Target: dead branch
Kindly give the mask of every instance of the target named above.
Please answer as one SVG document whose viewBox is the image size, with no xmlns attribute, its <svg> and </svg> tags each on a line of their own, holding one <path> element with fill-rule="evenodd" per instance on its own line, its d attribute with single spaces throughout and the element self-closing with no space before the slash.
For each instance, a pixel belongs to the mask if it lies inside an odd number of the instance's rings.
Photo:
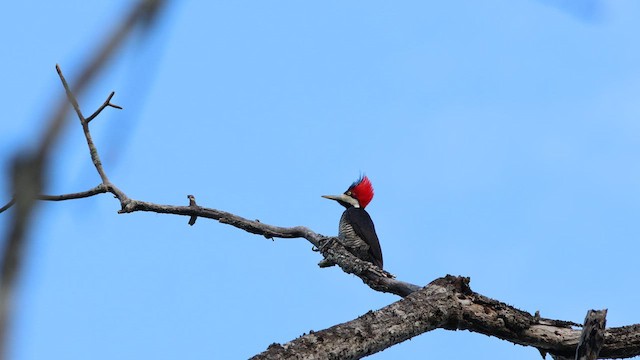
<svg viewBox="0 0 640 360">
<path fill-rule="evenodd" d="M 556 323 L 552 320 L 540 318 L 498 301 L 473 292 L 469 286 L 469 278 L 448 275 L 432 282 L 427 286 L 392 304 L 376 311 L 371 311 L 354 320 L 319 331 L 306 334 L 286 344 L 271 344 L 265 352 L 251 358 L 256 360 L 277 359 L 358 359 L 380 351 L 423 333 L 439 328 L 451 330 L 466 330 L 500 338 L 515 344 L 534 347 L 551 354 L 574 357 L 582 330 L 573 329 L 569 324 Z M 605 332 L 606 340 L 600 355 L 606 358 L 618 358 L 635 356 L 640 353 L 640 333 L 637 327 L 610 328 Z"/>
<path fill-rule="evenodd" d="M 56 195 L 45 195 L 43 194 L 35 196 L 37 200 L 50 201 L 61 201 L 77 199 L 90 197 L 95 195 L 104 193 L 108 192 L 107 187 L 102 184 L 100 184 L 95 187 L 91 189 L 86 191 L 66 194 Z M 0 209 L 0 213 L 4 212 L 13 206 L 16 202 L 15 198 L 12 198 L 9 202 Z"/>
<path fill-rule="evenodd" d="M 115 94 L 116 93 L 112 91 L 108 97 L 105 101 L 93 114 L 86 118 L 86 122 L 88 123 L 94 119 L 96 117 L 107 107 L 111 107 L 122 110 L 123 108 L 120 106 L 113 104 L 110 102 L 112 98 Z"/>
</svg>

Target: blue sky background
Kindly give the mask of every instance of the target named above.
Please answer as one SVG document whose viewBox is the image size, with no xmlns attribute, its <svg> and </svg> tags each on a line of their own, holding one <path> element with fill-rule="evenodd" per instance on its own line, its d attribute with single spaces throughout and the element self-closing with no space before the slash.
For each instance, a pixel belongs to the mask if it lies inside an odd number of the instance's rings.
<svg viewBox="0 0 640 360">
<path fill-rule="evenodd" d="M 132 198 L 167 204 L 187 204 L 186 194 L 194 194 L 199 204 L 280 226 L 304 225 L 325 235 L 335 234 L 342 208 L 319 195 L 341 192 L 364 171 L 371 179 L 377 194 L 368 209 L 375 222 L 385 256 L 385 267 L 400 279 L 422 285 L 446 274 L 470 276 L 473 290 L 546 317 L 582 322 L 588 309 L 609 308 L 608 326 L 639 323 L 637 282 L 640 227 L 640 100 L 640 3 L 633 1 L 493 1 L 404 2 L 366 1 L 178 2 L 170 5 L 152 37 L 133 37 L 80 102 L 88 115 L 113 91 L 122 111 L 108 109 L 90 125 L 110 179 Z M 11 359 L 242 359 L 263 351 L 271 342 L 285 342 L 311 330 L 320 330 L 392 303 L 398 297 L 372 291 L 358 279 L 335 268 L 318 269 L 319 256 L 304 239 L 270 241 L 203 218 L 190 228 L 185 217 L 143 213 L 117 215 L 119 205 L 109 194 L 84 200 L 41 204 L 31 236 L 12 334 Z M 131 3 L 127 1 L 69 1 L 32 3 L 16 1 L 7 3 L 0 14 L 0 33 L 3 40 L 0 139 L 0 161 L 4 174 L 14 152 L 37 141 L 53 105 L 64 94 L 53 65 L 59 63 L 70 81 Z M 435 358 L 540 359 L 539 352 L 478 334 L 437 330 L 370 357 L 376 359 Z M 54 156 L 47 192 L 54 194 L 86 190 L 98 184 L 77 119 L 71 116 Z M 0 177 L 0 202 L 10 199 L 7 177 Z M 0 227 L 5 234 L 9 214 L 1 214 Z"/>
</svg>

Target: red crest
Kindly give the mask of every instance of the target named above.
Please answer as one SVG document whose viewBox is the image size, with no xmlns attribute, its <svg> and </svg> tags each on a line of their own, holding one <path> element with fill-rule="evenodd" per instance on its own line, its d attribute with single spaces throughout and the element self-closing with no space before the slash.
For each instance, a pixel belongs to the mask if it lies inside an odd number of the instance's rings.
<svg viewBox="0 0 640 360">
<path fill-rule="evenodd" d="M 369 204 L 372 199 L 374 195 L 374 191 L 372 185 L 367 176 L 363 176 L 352 184 L 346 192 L 351 192 L 351 195 L 358 200 L 361 208 L 365 208 Z"/>
</svg>

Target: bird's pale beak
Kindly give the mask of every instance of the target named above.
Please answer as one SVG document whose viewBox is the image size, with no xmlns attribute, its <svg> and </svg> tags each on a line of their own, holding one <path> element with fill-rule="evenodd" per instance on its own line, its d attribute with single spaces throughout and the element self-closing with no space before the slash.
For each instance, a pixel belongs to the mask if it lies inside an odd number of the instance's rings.
<svg viewBox="0 0 640 360">
<path fill-rule="evenodd" d="M 323 198 L 329 199 L 337 201 L 350 202 L 347 200 L 348 198 L 345 194 L 341 194 L 339 195 L 322 195 Z"/>
<path fill-rule="evenodd" d="M 321 197 L 337 201 L 342 205 L 346 207 L 352 206 L 355 207 L 360 207 L 358 201 L 354 198 L 345 194 L 342 194 L 338 195 L 324 195 Z"/>
</svg>

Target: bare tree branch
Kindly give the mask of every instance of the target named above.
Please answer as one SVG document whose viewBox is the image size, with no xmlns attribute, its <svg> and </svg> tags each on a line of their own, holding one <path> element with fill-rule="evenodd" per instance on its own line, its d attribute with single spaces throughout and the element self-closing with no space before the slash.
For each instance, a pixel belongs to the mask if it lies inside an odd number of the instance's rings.
<svg viewBox="0 0 640 360">
<path fill-rule="evenodd" d="M 279 359 L 358 359 L 380 351 L 418 335 L 439 328 L 451 330 L 466 330 L 500 338 L 516 344 L 534 347 L 553 354 L 568 356 L 575 354 L 581 331 L 572 328 L 569 323 L 543 319 L 472 291 L 469 286 L 469 278 L 448 275 L 433 282 L 403 299 L 376 311 L 371 311 L 354 320 L 319 331 L 306 334 L 286 344 L 273 344 L 264 352 L 252 358 L 256 360 Z M 612 328 L 606 331 L 606 340 L 601 355 L 606 358 L 619 358 L 635 356 L 640 353 L 640 332 L 638 326 L 631 327 Z"/>
<path fill-rule="evenodd" d="M 111 103 L 110 101 L 115 94 L 116 93 L 112 91 L 106 100 L 93 114 L 86 118 L 86 122 L 88 123 L 94 119 L 96 117 L 107 107 L 112 107 L 118 109 L 123 109 L 122 107 Z"/>
<path fill-rule="evenodd" d="M 37 195 L 36 198 L 37 200 L 52 201 L 60 201 L 77 199 L 90 197 L 95 195 L 104 193 L 108 192 L 107 187 L 101 184 L 89 190 L 81 192 L 65 194 L 57 195 Z M 16 203 L 15 198 L 12 198 L 9 202 L 0 209 L 0 213 L 5 211 L 12 207 Z"/>
<path fill-rule="evenodd" d="M 60 201 L 77 199 L 90 197 L 95 195 L 104 193 L 108 192 L 107 187 L 101 184 L 89 190 L 81 192 L 65 194 L 57 195 L 40 195 L 37 197 L 39 200 L 52 201 Z"/>
<path fill-rule="evenodd" d="M 358 259 L 345 249 L 343 245 L 329 237 L 318 234 L 303 226 L 289 227 L 280 227 L 266 224 L 256 220 L 250 220 L 231 213 L 215 209 L 202 207 L 163 205 L 127 198 L 121 201 L 122 210 L 118 213 L 128 213 L 140 211 L 196 217 L 209 218 L 235 227 L 250 233 L 264 236 L 268 238 L 303 238 L 319 249 L 324 257 L 340 266 L 345 272 L 353 274 L 361 278 L 365 284 L 377 291 L 392 293 L 403 297 L 419 289 L 419 286 L 394 279 L 393 275 L 368 262 Z"/>
<path fill-rule="evenodd" d="M 63 85 L 68 99 L 72 105 L 80 121 L 90 152 L 91 158 L 96 169 L 101 178 L 104 185 L 109 186 L 110 182 L 106 174 L 89 130 L 88 123 L 81 110 L 76 98 L 70 88 L 58 64 L 56 65 L 56 69 Z M 108 102 L 113 95 L 109 95 Z"/>
</svg>

